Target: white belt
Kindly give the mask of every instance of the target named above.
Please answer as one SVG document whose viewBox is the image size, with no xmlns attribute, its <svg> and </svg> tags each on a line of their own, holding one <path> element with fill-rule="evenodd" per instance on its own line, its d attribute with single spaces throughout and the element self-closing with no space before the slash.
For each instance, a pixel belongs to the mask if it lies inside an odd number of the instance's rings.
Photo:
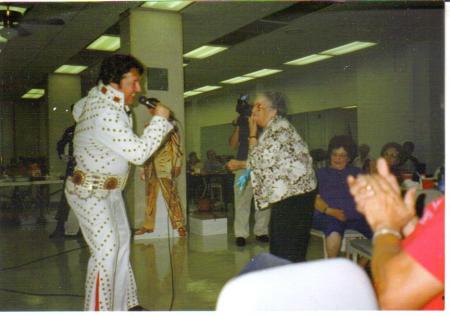
<svg viewBox="0 0 450 316">
<path fill-rule="evenodd" d="M 123 190 L 126 184 L 127 177 L 124 177 L 112 175 L 106 175 L 100 174 L 86 173 L 78 169 L 76 169 L 71 177 L 68 179 L 74 184 L 90 190 L 112 190 L 119 189 Z"/>
</svg>

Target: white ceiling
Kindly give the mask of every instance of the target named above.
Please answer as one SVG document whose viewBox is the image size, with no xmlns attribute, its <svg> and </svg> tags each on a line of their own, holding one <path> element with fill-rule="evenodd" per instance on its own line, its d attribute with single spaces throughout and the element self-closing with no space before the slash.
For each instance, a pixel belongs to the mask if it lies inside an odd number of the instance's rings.
<svg viewBox="0 0 450 316">
<path fill-rule="evenodd" d="M 313 13 L 300 16 L 272 32 L 254 37 L 233 46 L 228 50 L 206 59 L 192 61 L 185 69 L 185 91 L 208 84 L 216 84 L 222 80 L 267 67 L 289 67 L 281 64 L 287 61 L 357 40 L 369 40 L 378 42 L 382 45 L 403 45 L 417 41 L 430 41 L 438 45 L 443 44 L 443 9 L 425 9 L 422 2 L 411 3 L 415 8 L 397 8 L 384 4 L 365 4 L 353 3 L 336 3 Z M 14 38 L 5 45 L 0 53 L 0 100 L 18 100 L 26 90 L 39 84 L 45 84 L 45 78 L 62 64 L 71 60 L 83 58 L 86 62 L 95 63 L 105 55 L 88 53 L 78 54 L 86 46 L 118 21 L 122 12 L 140 5 L 141 2 L 132 1 L 126 2 L 115 1 L 95 3 L 36 3 L 16 4 L 30 8 L 23 20 L 31 19 L 62 18 L 66 24 L 62 26 L 48 26 L 34 25 L 28 28 L 32 35 Z M 265 2 L 230 2 L 223 1 L 193 3 L 182 11 L 183 19 L 184 53 L 213 41 L 250 23 L 261 19 L 274 12 L 287 8 L 296 3 L 283 1 Z"/>
</svg>

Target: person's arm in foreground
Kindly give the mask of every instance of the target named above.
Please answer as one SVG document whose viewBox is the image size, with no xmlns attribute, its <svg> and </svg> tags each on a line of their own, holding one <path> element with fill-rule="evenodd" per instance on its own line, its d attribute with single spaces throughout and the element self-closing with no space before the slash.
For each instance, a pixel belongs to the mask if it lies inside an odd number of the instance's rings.
<svg viewBox="0 0 450 316">
<path fill-rule="evenodd" d="M 399 187 L 394 176 L 390 174 L 385 160 L 381 159 L 377 161 L 378 175 L 349 177 L 350 190 L 355 199 L 358 209 L 366 218 L 374 233 L 374 247 L 372 259 L 372 272 L 380 308 L 385 309 L 418 309 L 422 307 L 434 297 L 444 290 L 444 285 L 432 274 L 405 252 L 401 249 L 401 234 L 411 223 L 416 221 L 414 204 L 415 198 L 415 190 L 409 190 L 406 194 L 404 200 L 402 200 Z M 380 233 L 384 231 L 390 233 Z"/>
<path fill-rule="evenodd" d="M 239 126 L 235 123 L 237 120 L 237 119 L 233 121 L 234 129 L 232 134 L 229 139 L 229 145 L 231 149 L 235 149 L 238 147 L 239 143 Z"/>
</svg>

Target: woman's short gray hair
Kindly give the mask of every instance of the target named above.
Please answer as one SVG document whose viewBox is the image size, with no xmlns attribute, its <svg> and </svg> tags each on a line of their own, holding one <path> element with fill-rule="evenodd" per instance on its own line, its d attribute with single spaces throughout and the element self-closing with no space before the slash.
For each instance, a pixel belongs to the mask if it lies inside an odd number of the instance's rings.
<svg viewBox="0 0 450 316">
<path fill-rule="evenodd" d="M 271 108 L 277 111 L 277 114 L 283 117 L 287 115 L 287 106 L 286 101 L 284 96 L 281 92 L 273 91 L 264 91 L 266 92 L 261 92 L 260 95 L 261 95 L 267 99 L 271 104 Z"/>
</svg>

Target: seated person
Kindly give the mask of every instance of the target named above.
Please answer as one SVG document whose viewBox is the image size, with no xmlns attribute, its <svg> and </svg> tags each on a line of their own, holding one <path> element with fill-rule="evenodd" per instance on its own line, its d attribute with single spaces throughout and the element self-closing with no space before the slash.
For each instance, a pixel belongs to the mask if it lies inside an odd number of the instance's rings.
<svg viewBox="0 0 450 316">
<path fill-rule="evenodd" d="M 207 153 L 207 159 L 205 163 L 204 164 L 204 171 L 206 174 L 210 174 L 224 172 L 225 170 L 224 165 L 218 160 L 217 155 L 214 150 L 208 150 Z"/>
<path fill-rule="evenodd" d="M 413 154 L 415 147 L 414 143 L 410 141 L 403 142 L 401 156 L 399 166 L 402 171 L 403 172 L 414 173 L 418 171 L 419 166 L 420 162 L 417 158 L 413 156 Z"/>
<path fill-rule="evenodd" d="M 42 172 L 41 167 L 38 162 L 31 162 L 29 166 L 28 165 L 29 171 L 28 169 L 29 174 L 32 179 L 41 178 L 42 176 Z"/>
<path fill-rule="evenodd" d="M 352 229 L 358 231 L 368 238 L 371 238 L 372 233 L 363 216 L 356 211 L 355 204 L 349 190 L 346 180 L 349 175 L 357 175 L 362 171 L 358 168 L 348 165 L 356 151 L 356 146 L 350 136 L 343 135 L 333 137 L 330 141 L 328 148 L 328 153 L 330 161 L 330 166 L 317 170 L 317 176 L 319 188 L 319 193 L 316 198 L 313 222 L 313 228 L 323 231 L 326 236 L 326 248 L 328 257 L 332 258 L 338 256 L 341 245 L 342 238 L 346 229 Z"/>
<path fill-rule="evenodd" d="M 395 176 L 389 173 L 389 167 L 385 159 L 378 159 L 377 164 L 377 175 L 359 175 L 356 179 L 350 175 L 348 181 L 351 193 L 354 197 L 358 209 L 366 218 L 374 232 L 372 264 L 371 269 L 373 277 L 373 281 L 381 309 L 410 310 L 414 309 L 433 310 L 444 310 L 444 276 L 445 264 L 444 225 L 445 221 L 444 210 L 444 196 L 430 203 L 426 208 L 423 216 L 419 221 L 415 214 L 415 188 L 408 189 L 403 199 Z"/>
<path fill-rule="evenodd" d="M 380 157 L 384 158 L 388 165 L 390 172 L 396 177 L 399 184 L 403 183 L 403 177 L 402 177 L 399 165 L 400 163 L 400 157 L 402 150 L 401 145 L 395 142 L 390 142 L 385 144 L 382 148 L 380 153 Z M 370 173 L 373 174 L 377 172 L 376 163 L 375 160 L 370 163 Z"/>
<path fill-rule="evenodd" d="M 187 185 L 187 197 L 189 202 L 196 202 L 200 197 L 205 188 L 205 184 L 204 179 L 198 176 L 201 175 L 203 171 L 203 167 L 201 162 L 196 153 L 197 152 L 190 152 L 188 156 L 187 167 L 187 179 L 186 177 Z"/>
<path fill-rule="evenodd" d="M 317 170 L 321 168 L 326 167 L 327 163 L 327 152 L 323 149 L 319 148 L 310 151 L 310 154 L 313 160 L 313 166 L 314 170 Z"/>
<path fill-rule="evenodd" d="M 363 173 L 369 173 L 370 163 L 372 159 L 369 154 L 370 150 L 370 147 L 366 144 L 361 144 L 358 148 L 359 155 L 353 160 L 352 165 L 361 169 Z"/>
<path fill-rule="evenodd" d="M 189 153 L 187 165 L 187 170 L 188 174 L 194 175 L 196 174 L 200 174 L 202 169 L 202 164 L 200 160 L 197 156 L 197 154 L 196 152 L 193 152 Z"/>
</svg>

